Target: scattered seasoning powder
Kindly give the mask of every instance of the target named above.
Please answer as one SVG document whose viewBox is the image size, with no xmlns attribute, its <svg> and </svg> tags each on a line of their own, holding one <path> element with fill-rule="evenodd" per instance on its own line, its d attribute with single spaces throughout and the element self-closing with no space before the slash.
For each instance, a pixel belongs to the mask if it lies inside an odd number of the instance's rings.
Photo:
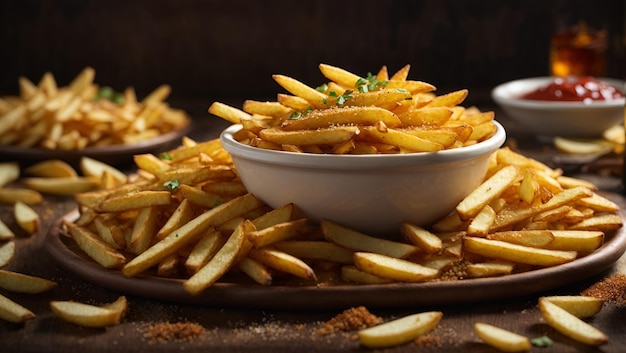
<svg viewBox="0 0 626 353">
<path fill-rule="evenodd" d="M 626 305 L 626 274 L 616 274 L 603 279 L 603 280 L 592 285 L 588 288 L 581 292 L 581 295 L 589 296 L 604 300 L 605 301 L 614 303 L 618 305 Z"/>
<path fill-rule="evenodd" d="M 205 331 L 204 327 L 196 323 L 186 322 L 177 322 L 175 323 L 165 322 L 147 325 L 144 329 L 144 337 L 160 342 L 163 342 L 175 340 L 190 340 L 204 333 Z"/>
<path fill-rule="evenodd" d="M 359 307 L 347 309 L 340 314 L 325 322 L 321 323 L 321 327 L 316 330 L 317 333 L 325 335 L 340 332 L 344 332 L 363 329 L 374 326 L 383 322 L 382 318 L 379 317 L 372 314 L 363 306 L 359 306 Z"/>
</svg>

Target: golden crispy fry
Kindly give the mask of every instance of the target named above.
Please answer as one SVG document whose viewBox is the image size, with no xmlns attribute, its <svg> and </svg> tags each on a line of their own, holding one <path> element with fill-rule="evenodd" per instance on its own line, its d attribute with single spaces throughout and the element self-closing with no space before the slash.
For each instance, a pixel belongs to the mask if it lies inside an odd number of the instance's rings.
<svg viewBox="0 0 626 353">
<path fill-rule="evenodd" d="M 240 225 L 233 233 L 212 259 L 182 284 L 186 291 L 193 295 L 197 295 L 216 281 L 232 266 L 242 250 L 247 233 L 255 229 L 253 224 L 249 221 L 243 221 Z"/>
<path fill-rule="evenodd" d="M 294 256 L 278 250 L 269 248 L 264 248 L 260 249 L 254 249 L 249 252 L 249 257 L 267 266 L 280 271 L 285 272 L 304 279 L 315 281 L 316 279 L 316 275 L 313 269 L 303 261 Z"/>
<path fill-rule="evenodd" d="M 16 323 L 22 323 L 28 320 L 35 318 L 35 314 L 28 309 L 20 305 L 1 294 L 0 295 L 0 319 L 11 322 Z"/>
<path fill-rule="evenodd" d="M 21 182 L 26 186 L 31 189 L 42 193 L 56 195 L 71 196 L 75 194 L 96 189 L 100 184 L 101 180 L 99 177 L 91 176 L 79 177 L 56 177 L 52 178 L 46 177 L 30 177 L 21 179 Z"/>
<path fill-rule="evenodd" d="M 32 176 L 39 177 L 77 177 L 78 175 L 75 169 L 66 162 L 58 159 L 53 159 L 40 162 L 32 165 L 24 169 L 24 173 Z"/>
<path fill-rule="evenodd" d="M 6 266 L 12 259 L 14 255 L 15 251 L 15 241 L 14 243 L 13 239 L 2 244 L 0 244 L 0 268 Z"/>
<path fill-rule="evenodd" d="M 342 226 L 336 223 L 326 220 L 321 220 L 321 228 L 324 236 L 327 240 L 343 247 L 357 251 L 366 251 L 385 255 L 398 258 L 405 258 L 419 251 L 418 247 L 404 243 L 373 237 Z"/>
<path fill-rule="evenodd" d="M 15 181 L 19 178 L 20 174 L 20 168 L 18 163 L 14 162 L 7 162 L 3 163 L 0 163 L 0 188 L 10 183 Z"/>
<path fill-rule="evenodd" d="M 35 190 L 25 188 L 11 187 L 13 188 L 4 187 L 0 187 L 0 202 L 8 204 L 14 204 L 18 202 L 21 202 L 28 205 L 41 204 L 43 201 L 43 197 L 40 192 Z"/>
<path fill-rule="evenodd" d="M 579 318 L 588 318 L 598 313 L 602 309 L 604 302 L 602 299 L 588 296 L 576 295 L 565 295 L 563 296 L 554 296 L 542 297 L 543 300 L 547 300 L 563 309 L 573 315 Z"/>
<path fill-rule="evenodd" d="M 32 276 L 10 271 L 0 270 L 0 288 L 13 292 L 22 293 L 41 293 L 52 289 L 56 287 L 57 283 L 40 277 Z"/>
<path fill-rule="evenodd" d="M 404 282 L 422 282 L 433 278 L 440 272 L 436 269 L 430 268 L 413 262 L 375 253 L 357 252 L 354 255 L 354 262 L 357 268 L 363 271 L 380 277 L 387 278 L 397 281 Z"/>
<path fill-rule="evenodd" d="M 19 201 L 14 204 L 14 216 L 17 223 L 20 227 L 29 234 L 32 234 L 40 230 L 41 222 L 39 215 L 30 207 L 24 203 Z"/>
<path fill-rule="evenodd" d="M 111 326 L 119 324 L 127 309 L 127 302 L 125 297 L 121 296 L 114 302 L 102 306 L 98 306 L 72 301 L 50 301 L 50 307 L 56 316 L 66 321 L 85 327 L 102 327 Z"/>
<path fill-rule="evenodd" d="M 582 343 L 593 346 L 599 346 L 607 342 L 608 338 L 604 333 L 553 303 L 549 300 L 545 298 L 539 298 L 539 308 L 543 317 L 549 325 L 566 336 Z"/>
<path fill-rule="evenodd" d="M 467 219 L 472 217 L 479 213 L 481 209 L 501 194 L 518 178 L 519 172 L 518 168 L 512 166 L 508 166 L 503 168 L 469 194 L 465 199 L 460 202 L 456 209 L 457 212 L 462 219 Z"/>
<path fill-rule="evenodd" d="M 118 268 L 125 264 L 126 260 L 125 256 L 115 249 L 107 244 L 96 235 L 89 230 L 69 222 L 65 222 L 64 225 L 67 229 L 71 237 L 84 252 L 102 266 L 106 268 Z"/>
<path fill-rule="evenodd" d="M 474 323 L 474 329 L 478 337 L 486 343 L 496 348 L 501 351 L 508 352 L 525 352 L 531 349 L 531 341 L 526 337 L 518 334 L 495 326 L 480 322 Z"/>
<path fill-rule="evenodd" d="M 436 311 L 426 312 L 410 315 L 372 327 L 358 331 L 358 336 L 361 344 L 369 348 L 384 348 L 391 347 L 407 343 L 435 329 L 443 316 L 442 312 Z"/>
<path fill-rule="evenodd" d="M 577 251 L 548 250 L 519 245 L 497 240 L 491 240 L 473 237 L 465 237 L 463 241 L 463 247 L 465 251 L 483 256 L 488 258 L 505 260 L 523 264 L 535 265 L 544 267 L 557 265 L 572 261 L 577 257 Z"/>
</svg>

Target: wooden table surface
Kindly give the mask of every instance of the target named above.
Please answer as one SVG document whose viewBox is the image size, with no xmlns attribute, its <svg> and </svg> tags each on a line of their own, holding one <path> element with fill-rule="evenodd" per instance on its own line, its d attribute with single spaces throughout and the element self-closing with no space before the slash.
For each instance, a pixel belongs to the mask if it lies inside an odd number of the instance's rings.
<svg viewBox="0 0 626 353">
<path fill-rule="evenodd" d="M 83 328 L 56 318 L 48 307 L 51 300 L 73 300 L 97 304 L 111 302 L 124 293 L 111 290 L 89 282 L 62 267 L 44 248 L 49 227 L 60 217 L 76 207 L 71 198 L 46 196 L 44 203 L 35 207 L 43 219 L 41 231 L 31 236 L 17 233 L 15 257 L 6 269 L 43 277 L 56 281 L 59 285 L 54 290 L 40 294 L 17 294 L 4 291 L 0 292 L 28 308 L 36 314 L 36 318 L 23 324 L 16 324 L 0 321 L 0 351 L 5 352 L 167 352 L 175 351 L 196 352 L 289 352 L 298 351 L 325 352 L 370 351 L 360 346 L 353 334 L 322 335 L 315 332 L 320 324 L 339 314 L 343 310 L 288 311 L 270 310 L 229 309 L 204 305 L 189 305 L 128 295 L 129 311 L 121 324 L 103 329 Z M 483 345 L 473 332 L 473 323 L 480 321 L 490 323 L 532 337 L 548 335 L 555 341 L 551 348 L 532 347 L 532 352 L 623 352 L 626 345 L 626 308 L 608 304 L 590 322 L 609 336 L 609 343 L 597 349 L 579 344 L 557 333 L 544 323 L 537 307 L 537 300 L 541 295 L 577 294 L 599 280 L 616 273 L 626 274 L 626 256 L 622 256 L 613 267 L 590 278 L 581 278 L 568 285 L 541 293 L 493 301 L 464 304 L 420 306 L 390 309 L 370 308 L 371 312 L 386 319 L 429 310 L 443 311 L 444 316 L 428 344 L 412 343 L 384 351 L 393 352 L 415 352 L 446 351 L 469 352 L 496 352 L 493 348 Z M 145 329 L 150 324 L 182 321 L 196 323 L 204 326 L 205 332 L 194 340 L 173 340 L 158 342 L 145 336 Z M 508 129 L 508 143 L 530 156 L 551 163 L 552 150 L 549 145 L 542 145 L 506 117 L 503 113 L 496 110 L 496 117 Z M 206 107 L 202 106 L 194 113 L 195 127 L 189 135 L 198 141 L 216 137 L 227 124 L 206 114 Z M 585 173 L 579 175 L 596 181 L 603 190 L 613 193 L 621 193 L 621 183 L 615 178 Z M 11 205 L 0 205 L 0 218 L 15 230 Z M 573 169 L 567 173 L 580 173 Z M 132 165 L 125 170 L 132 171 Z"/>
</svg>

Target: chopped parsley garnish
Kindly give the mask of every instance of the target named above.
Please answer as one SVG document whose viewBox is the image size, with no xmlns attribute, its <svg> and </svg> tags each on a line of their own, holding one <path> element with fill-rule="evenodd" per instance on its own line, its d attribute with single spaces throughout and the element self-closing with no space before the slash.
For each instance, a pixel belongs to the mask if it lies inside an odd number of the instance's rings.
<svg viewBox="0 0 626 353">
<path fill-rule="evenodd" d="M 323 84 L 321 85 L 317 87 L 316 86 L 316 90 L 323 93 L 327 91 L 328 90 L 328 86 L 327 84 Z"/>
<path fill-rule="evenodd" d="M 292 113 L 289 119 L 294 120 L 296 120 L 304 116 L 313 110 L 312 106 L 309 106 L 301 112 L 296 112 Z"/>
<path fill-rule="evenodd" d="M 369 71 L 366 78 L 360 78 L 356 81 L 355 85 L 360 93 L 363 93 L 373 91 L 377 88 L 386 86 L 388 83 L 388 81 L 380 81 L 371 73 Z"/>
<path fill-rule="evenodd" d="M 549 337 L 544 335 L 545 336 L 542 336 L 531 339 L 531 344 L 538 347 L 548 347 L 552 346 L 553 342 Z"/>
<path fill-rule="evenodd" d="M 94 97 L 94 101 L 98 101 L 104 99 L 108 100 L 117 105 L 122 105 L 124 102 L 124 95 L 120 92 L 115 91 L 114 89 L 108 86 L 101 86 Z"/>
<path fill-rule="evenodd" d="M 166 152 L 162 152 L 164 153 L 161 153 L 159 157 L 161 158 L 159 159 L 165 160 L 169 160 L 169 161 L 173 160 L 172 156 L 168 153 Z"/>
<path fill-rule="evenodd" d="M 172 180 L 164 183 L 163 186 L 170 190 L 174 190 L 178 188 L 179 186 L 179 181 L 177 180 Z"/>
<path fill-rule="evenodd" d="M 338 95 L 335 91 L 331 91 L 329 92 L 329 96 L 334 97 L 338 97 L 336 105 L 342 105 L 348 100 L 353 98 L 353 95 L 351 95 L 355 92 L 352 90 L 346 90 L 342 95 Z"/>
</svg>

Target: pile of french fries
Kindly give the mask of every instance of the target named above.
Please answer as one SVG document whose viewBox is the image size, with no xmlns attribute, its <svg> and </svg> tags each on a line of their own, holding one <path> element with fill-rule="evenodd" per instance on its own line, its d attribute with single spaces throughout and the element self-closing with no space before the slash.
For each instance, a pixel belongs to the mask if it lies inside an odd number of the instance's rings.
<svg viewBox="0 0 626 353">
<path fill-rule="evenodd" d="M 185 112 L 169 107 L 165 100 L 172 89 L 167 85 L 160 86 L 142 100 L 138 102 L 134 88 L 128 86 L 123 93 L 117 93 L 108 87 L 100 87 L 94 83 L 95 72 L 93 68 L 87 67 L 76 76 L 67 87 L 59 87 L 53 75 L 49 72 L 45 73 L 37 84 L 24 77 L 19 78 L 19 96 L 0 97 L 0 145 L 9 145 L 56 150 L 78 150 L 90 147 L 97 147 L 124 144 L 133 144 L 148 140 L 169 132 L 183 129 L 188 126 L 190 120 Z"/>
<path fill-rule="evenodd" d="M 65 222 L 63 229 L 87 255 L 106 268 L 119 269 L 124 276 L 131 277 L 146 273 L 159 276 L 180 278 L 186 291 L 195 296 L 228 274 L 245 274 L 249 279 L 231 276 L 245 282 L 251 280 L 263 285 L 278 283 L 274 279 L 294 278 L 293 285 L 318 285 L 319 278 L 340 278 L 336 283 L 361 284 L 450 280 L 453 272 L 456 280 L 512 274 L 570 262 L 595 250 L 603 244 L 605 234 L 622 226 L 618 205 L 597 193 L 593 185 L 582 180 L 567 177 L 537 161 L 521 155 L 505 147 L 494 153 L 484 182 L 446 217 L 429 227 L 406 223 L 398 228 L 398 239 L 383 239 L 350 229 L 330 220 L 313 223 L 299 216 L 297 205 L 287 204 L 274 210 L 245 190 L 229 157 L 217 139 L 199 143 L 185 137 L 182 146 L 157 156 L 152 154 L 135 155 L 138 172 L 115 186 L 74 195 L 81 213 L 77 220 Z"/>
<path fill-rule="evenodd" d="M 209 107 L 209 112 L 235 124 L 242 124 L 242 130 L 235 134 L 235 139 L 255 147 L 296 152 L 346 154 L 377 154 L 431 152 L 471 145 L 486 139 L 495 133 L 497 127 L 493 124 L 494 112 L 480 112 L 476 107 L 466 108 L 460 105 L 468 95 L 468 90 L 464 89 L 440 95 L 434 95 L 435 86 L 422 81 L 408 80 L 409 64 L 390 76 L 385 65 L 374 75 L 370 73 L 364 78 L 340 68 L 326 64 L 319 64 L 319 70 L 329 81 L 323 85 L 313 88 L 291 77 L 283 75 L 273 75 L 274 80 L 291 94 L 278 93 L 276 101 L 265 102 L 250 100 L 244 101 L 243 110 L 216 101 Z"/>
</svg>

